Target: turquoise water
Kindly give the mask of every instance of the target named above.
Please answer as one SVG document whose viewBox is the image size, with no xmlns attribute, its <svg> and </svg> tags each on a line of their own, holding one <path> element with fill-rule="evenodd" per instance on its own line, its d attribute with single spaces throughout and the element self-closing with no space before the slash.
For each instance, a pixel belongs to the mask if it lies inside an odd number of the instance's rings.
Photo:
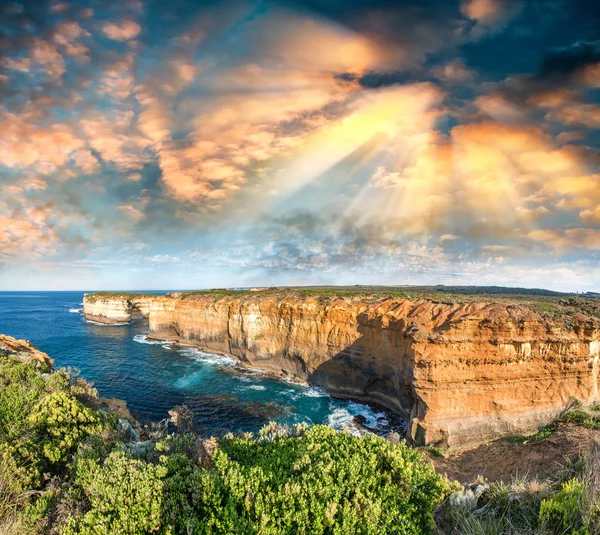
<svg viewBox="0 0 600 535">
<path fill-rule="evenodd" d="M 147 324 L 142 320 L 127 325 L 107 326 L 86 322 L 78 311 L 82 307 L 83 292 L 0 292 L 0 333 L 29 340 L 40 349 L 48 353 L 59 367 L 74 367 L 97 388 L 101 396 L 125 399 L 133 415 L 143 421 L 159 421 L 168 417 L 168 409 L 185 403 L 194 413 L 197 424 L 207 433 L 218 435 L 228 431 L 256 431 L 269 421 L 285 423 L 321 423 L 357 432 L 356 420 L 377 433 L 386 434 L 392 430 L 400 430 L 403 422 L 384 410 L 359 403 L 334 399 L 317 389 L 270 378 L 259 372 L 238 368 L 235 360 L 189 348 L 172 350 L 166 344 L 146 341 Z"/>
</svg>

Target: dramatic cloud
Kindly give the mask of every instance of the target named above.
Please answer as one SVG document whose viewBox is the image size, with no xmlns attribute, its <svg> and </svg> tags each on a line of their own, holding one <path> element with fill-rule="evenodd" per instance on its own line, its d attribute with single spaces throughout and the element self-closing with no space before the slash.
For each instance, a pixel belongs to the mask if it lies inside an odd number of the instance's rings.
<svg viewBox="0 0 600 535">
<path fill-rule="evenodd" d="M 141 26 L 137 22 L 129 20 L 124 20 L 117 22 L 110 22 L 103 25 L 102 30 L 103 32 L 108 38 L 119 41 L 127 41 L 138 36 L 141 30 Z"/>
<path fill-rule="evenodd" d="M 0 184 L 0 259 L 5 287 L 16 284 L 25 272 L 39 280 L 80 281 L 79 288 L 100 281 L 121 286 L 190 286 L 328 282 L 333 283 L 472 282 L 598 289 L 600 242 L 600 154 L 599 149 L 600 13 L 577 2 L 526 2 L 518 0 L 329 1 L 296 0 L 267 4 L 251 1 L 201 2 L 178 0 L 168 5 L 144 2 L 95 3 L 82 1 L 0 5 Z"/>
</svg>

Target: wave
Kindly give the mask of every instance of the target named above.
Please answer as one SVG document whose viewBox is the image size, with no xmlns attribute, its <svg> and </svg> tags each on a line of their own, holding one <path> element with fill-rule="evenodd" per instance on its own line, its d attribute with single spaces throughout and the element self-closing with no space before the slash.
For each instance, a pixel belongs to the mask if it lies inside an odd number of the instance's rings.
<svg viewBox="0 0 600 535">
<path fill-rule="evenodd" d="M 99 326 L 113 327 L 114 326 L 125 326 L 130 324 L 126 322 L 124 323 L 104 323 L 86 319 L 84 317 L 84 321 L 87 323 Z"/>
<path fill-rule="evenodd" d="M 201 351 L 195 348 L 184 348 L 178 350 L 180 353 L 188 356 L 199 362 L 211 365 L 231 367 L 236 367 L 238 361 L 234 358 Z"/>
<path fill-rule="evenodd" d="M 250 385 L 246 388 L 250 389 L 262 391 L 266 390 L 266 387 L 262 385 Z"/>
<path fill-rule="evenodd" d="M 364 433 L 363 427 L 373 432 L 376 432 L 386 428 L 390 424 L 384 412 L 377 412 L 367 405 L 351 401 L 347 403 L 346 407 L 334 409 L 328 417 L 327 424 L 333 428 L 339 430 L 345 429 L 353 435 L 358 436 Z M 356 425 L 355 418 L 360 415 L 364 420 L 360 426 Z"/>
<path fill-rule="evenodd" d="M 80 313 L 82 309 L 80 308 L 69 308 L 68 312 L 73 313 Z"/>
<path fill-rule="evenodd" d="M 151 345 L 161 345 L 165 346 L 169 344 L 169 342 L 163 341 L 149 340 L 147 339 L 148 335 L 147 332 L 146 334 L 138 334 L 133 337 L 133 340 L 136 342 Z"/>
<path fill-rule="evenodd" d="M 364 426 L 370 429 L 379 429 L 389 425 L 386 413 L 380 411 L 378 412 L 369 406 L 361 403 L 350 401 L 347 408 L 354 416 L 362 416 L 364 419 Z"/>
<path fill-rule="evenodd" d="M 312 386 L 307 388 L 307 389 L 304 393 L 305 396 L 310 397 L 331 397 L 331 396 L 318 387 L 314 386 Z"/>
</svg>

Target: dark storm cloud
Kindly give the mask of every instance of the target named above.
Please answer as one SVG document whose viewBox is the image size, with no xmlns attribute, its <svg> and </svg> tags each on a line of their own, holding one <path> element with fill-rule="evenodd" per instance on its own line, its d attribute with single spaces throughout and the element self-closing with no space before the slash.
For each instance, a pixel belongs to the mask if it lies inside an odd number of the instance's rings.
<svg viewBox="0 0 600 535">
<path fill-rule="evenodd" d="M 583 70 L 590 66 L 600 62 L 600 40 L 592 43 L 585 42 L 581 43 L 577 43 L 567 49 L 551 52 L 543 58 L 539 72 L 531 80 L 535 83 L 544 84 L 563 85 L 576 80 Z"/>
</svg>

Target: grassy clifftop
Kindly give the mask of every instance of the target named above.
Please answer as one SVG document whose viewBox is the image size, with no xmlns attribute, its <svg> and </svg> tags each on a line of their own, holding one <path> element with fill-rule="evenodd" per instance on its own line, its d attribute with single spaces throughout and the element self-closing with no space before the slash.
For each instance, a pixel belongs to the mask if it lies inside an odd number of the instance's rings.
<svg viewBox="0 0 600 535">
<path fill-rule="evenodd" d="M 325 286 L 303 287 L 278 287 L 243 289 L 209 289 L 166 293 L 170 297 L 182 300 L 190 300 L 211 297 L 215 300 L 223 298 L 238 298 L 247 299 L 261 297 L 292 298 L 303 299 L 314 298 L 324 305 L 341 298 L 373 304 L 386 299 L 407 299 L 412 300 L 425 299 L 435 303 L 458 304 L 479 302 L 492 303 L 501 303 L 511 306 L 521 306 L 530 308 L 545 318 L 561 320 L 580 314 L 600 320 L 600 294 L 595 293 L 579 294 L 557 292 L 541 289 L 513 288 L 494 286 Z M 98 300 L 147 298 L 156 297 L 161 294 L 103 291 L 86 294 L 86 301 L 92 303 Z"/>
<path fill-rule="evenodd" d="M 386 299 L 406 299 L 413 300 L 424 299 L 438 303 L 456 304 L 480 302 L 493 303 L 501 303 L 511 306 L 523 306 L 531 308 L 542 316 L 553 319 L 564 319 L 580 313 L 590 317 L 600 319 L 600 297 L 596 294 L 576 294 L 562 293 L 539 289 L 511 288 L 493 286 L 489 287 L 421 286 L 394 286 L 390 287 L 376 286 L 355 286 L 351 287 L 281 287 L 246 289 L 218 289 L 183 292 L 177 298 L 190 301 L 196 298 L 212 297 L 216 299 L 229 297 L 249 299 L 255 297 L 297 298 L 301 299 L 314 298 L 325 305 L 336 299 L 342 298 L 371 304 Z"/>
<path fill-rule="evenodd" d="M 100 300 L 121 299 L 131 299 L 142 298 L 157 297 L 158 294 L 127 292 L 98 291 L 85 294 L 85 301 L 92 303 Z"/>
</svg>

